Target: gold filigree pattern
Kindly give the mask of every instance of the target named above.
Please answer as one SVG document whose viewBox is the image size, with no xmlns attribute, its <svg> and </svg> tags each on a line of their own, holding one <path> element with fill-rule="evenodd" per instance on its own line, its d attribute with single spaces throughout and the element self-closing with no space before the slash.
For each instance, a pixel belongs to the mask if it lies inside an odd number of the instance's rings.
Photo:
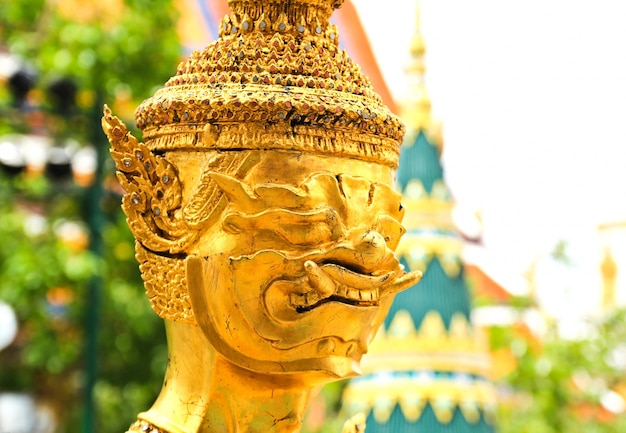
<svg viewBox="0 0 626 433">
<path fill-rule="evenodd" d="M 167 433 L 166 430 L 161 429 L 148 422 L 140 420 L 138 420 L 130 426 L 126 433 Z"/>
<path fill-rule="evenodd" d="M 182 258 L 159 255 L 149 251 L 136 241 L 136 257 L 139 264 L 147 295 L 154 311 L 161 318 L 195 324 L 190 302 L 185 269 L 185 262 Z"/>
<path fill-rule="evenodd" d="M 211 175 L 212 170 L 218 170 L 236 177 L 241 178 L 258 162 L 260 157 L 259 153 L 241 151 L 239 152 L 229 152 L 219 153 L 213 156 L 204 168 L 200 179 L 191 195 L 189 203 L 184 207 L 183 214 L 187 225 L 193 230 L 199 230 L 203 226 L 213 224 L 226 205 L 225 195 Z"/>
</svg>

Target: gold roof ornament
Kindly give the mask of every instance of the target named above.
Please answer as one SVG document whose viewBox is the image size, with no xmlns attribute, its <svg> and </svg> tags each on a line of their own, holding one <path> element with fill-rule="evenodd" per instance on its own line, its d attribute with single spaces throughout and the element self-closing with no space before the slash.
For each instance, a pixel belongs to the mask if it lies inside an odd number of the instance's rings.
<svg viewBox="0 0 626 433">
<path fill-rule="evenodd" d="M 103 127 L 109 139 L 119 179 L 126 192 L 122 204 L 136 241 L 137 255 L 148 296 L 156 313 L 166 320 L 170 358 L 164 386 L 152 409 L 140 414 L 131 431 L 191 432 L 298 431 L 311 388 L 327 381 L 358 374 L 360 359 L 385 316 L 396 292 L 415 284 L 422 275 L 418 272 L 405 273 L 393 253 L 404 230 L 402 226 L 403 207 L 392 185 L 404 129 L 398 118 L 387 109 L 360 70 L 338 46 L 338 30 L 328 19 L 341 0 L 230 0 L 232 12 L 221 21 L 219 39 L 178 66 L 177 74 L 136 110 L 137 124 L 143 131 L 143 143 L 132 136 L 122 122 L 105 107 Z M 359 419 L 347 423 L 345 432 L 362 430 Z"/>
</svg>

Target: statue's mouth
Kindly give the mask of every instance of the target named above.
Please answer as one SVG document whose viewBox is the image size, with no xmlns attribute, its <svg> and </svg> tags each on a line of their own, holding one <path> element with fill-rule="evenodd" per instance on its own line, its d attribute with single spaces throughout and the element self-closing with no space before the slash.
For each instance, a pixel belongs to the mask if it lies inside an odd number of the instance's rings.
<svg viewBox="0 0 626 433">
<path fill-rule="evenodd" d="M 292 322 L 320 311 L 326 311 L 333 306 L 350 308 L 354 314 L 359 313 L 355 308 L 359 309 L 368 314 L 388 297 L 417 283 L 421 277 L 421 272 L 405 272 L 391 249 L 387 248 L 385 241 L 381 235 L 373 231 L 360 232 L 329 249 L 320 249 L 300 257 L 290 258 L 275 251 L 265 251 L 255 254 L 253 258 L 256 263 L 263 263 L 267 269 L 281 269 L 284 273 L 267 282 L 263 297 L 263 301 L 267 314 L 277 322 Z M 239 268 L 238 273 L 252 284 L 255 269 L 252 265 L 252 257 L 233 259 L 232 263 Z"/>
<path fill-rule="evenodd" d="M 379 276 L 375 276 L 362 273 L 337 263 L 328 263 L 320 265 L 312 261 L 307 261 L 304 265 L 310 291 L 303 293 L 290 293 L 290 304 L 299 312 L 309 311 L 327 302 L 338 302 L 356 306 L 376 306 L 380 298 L 380 289 L 388 281 L 393 278 L 393 272 L 389 272 Z"/>
<path fill-rule="evenodd" d="M 319 265 L 311 260 L 304 263 L 306 275 L 306 282 L 300 287 L 305 287 L 309 290 L 289 293 L 289 303 L 297 312 L 302 313 L 310 311 L 325 303 L 336 302 L 361 307 L 376 306 L 381 298 L 398 292 L 416 283 L 421 275 L 412 273 L 405 274 L 399 269 L 369 273 L 360 270 L 358 266 L 353 266 L 337 263 L 323 263 Z"/>
</svg>

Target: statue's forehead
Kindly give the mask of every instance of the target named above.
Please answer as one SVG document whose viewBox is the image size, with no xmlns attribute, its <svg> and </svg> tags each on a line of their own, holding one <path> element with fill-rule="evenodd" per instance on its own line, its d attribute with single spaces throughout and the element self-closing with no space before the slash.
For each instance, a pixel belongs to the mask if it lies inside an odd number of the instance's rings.
<svg viewBox="0 0 626 433">
<path fill-rule="evenodd" d="M 249 183 L 282 183 L 297 186 L 303 183 L 312 175 L 318 173 L 326 173 L 332 175 L 346 174 L 367 179 L 372 182 L 391 184 L 394 172 L 391 167 L 381 164 L 374 164 L 370 162 L 351 158 L 329 156 L 315 153 L 291 151 L 267 151 L 259 160 L 246 177 Z"/>
</svg>

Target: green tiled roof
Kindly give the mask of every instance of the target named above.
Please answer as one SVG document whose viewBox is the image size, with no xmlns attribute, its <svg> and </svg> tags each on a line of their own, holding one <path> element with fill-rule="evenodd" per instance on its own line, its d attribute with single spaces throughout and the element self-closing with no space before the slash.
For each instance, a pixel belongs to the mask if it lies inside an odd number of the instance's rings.
<svg viewBox="0 0 626 433">
<path fill-rule="evenodd" d="M 453 313 L 462 313 L 469 321 L 470 301 L 468 290 L 464 280 L 464 275 L 462 271 L 457 277 L 450 278 L 444 271 L 438 259 L 433 257 L 421 281 L 416 285 L 402 292 L 397 295 L 385 320 L 385 328 L 387 328 L 398 310 L 403 309 L 410 313 L 416 327 L 419 328 L 424 317 L 430 310 L 437 310 L 441 316 L 448 330 Z M 408 263 L 401 259 L 404 266 L 409 269 Z"/>
<path fill-rule="evenodd" d="M 398 433 L 402 432 L 411 433 L 493 433 L 493 425 L 487 422 L 482 415 L 477 423 L 473 424 L 468 423 L 457 406 L 452 419 L 449 423 L 443 424 L 438 421 L 432 408 L 428 402 L 421 416 L 416 422 L 412 423 L 406 420 L 401 411 L 400 407 L 396 406 L 389 420 L 384 424 L 378 424 L 371 413 L 366 420 L 366 433 Z"/>
<path fill-rule="evenodd" d="M 410 180 L 417 179 L 421 181 L 426 191 L 431 193 L 434 182 L 443 178 L 443 171 L 439 157 L 439 151 L 436 145 L 430 142 L 424 133 L 420 131 L 411 142 L 405 142 L 401 148 L 399 168 L 397 173 L 400 190 L 403 191 Z"/>
</svg>

